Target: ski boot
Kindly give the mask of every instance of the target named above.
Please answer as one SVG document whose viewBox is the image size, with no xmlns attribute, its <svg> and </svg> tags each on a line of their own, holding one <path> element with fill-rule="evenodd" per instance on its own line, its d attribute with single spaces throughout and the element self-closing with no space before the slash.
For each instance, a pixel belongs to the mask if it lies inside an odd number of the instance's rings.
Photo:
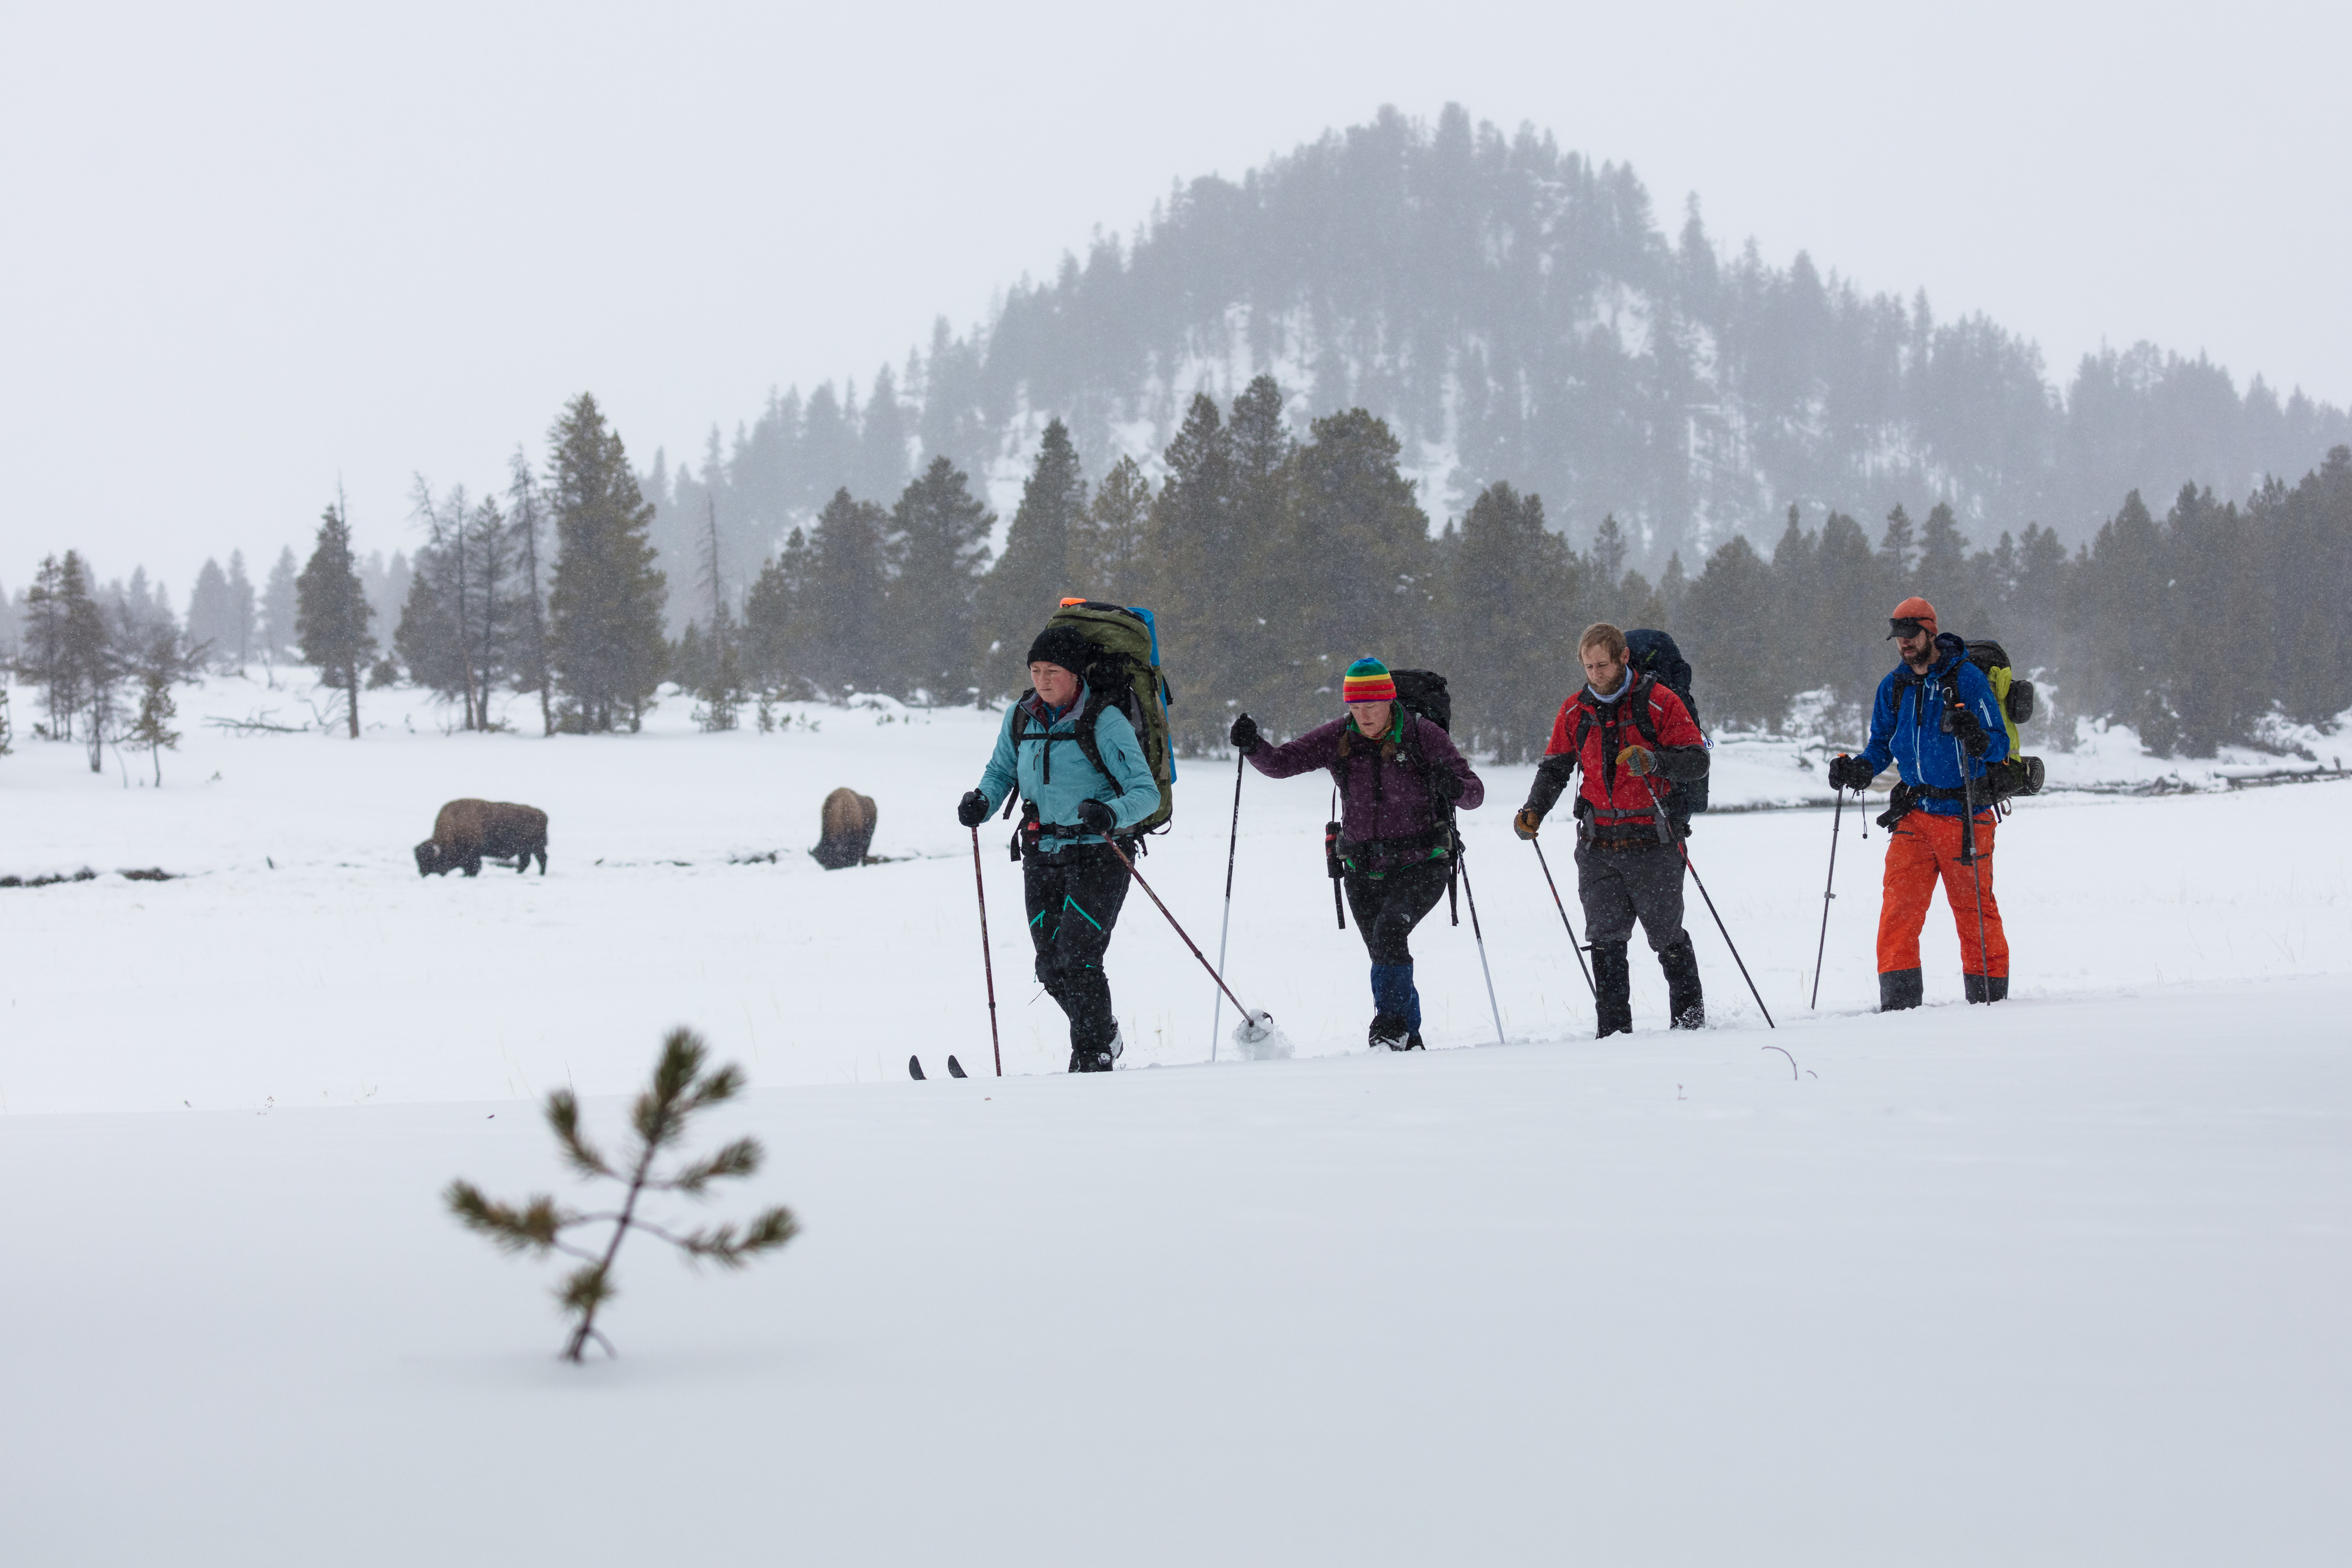
<svg viewBox="0 0 2352 1568">
<path fill-rule="evenodd" d="M 1395 1051 L 1412 1049 L 1416 1038 L 1410 1027 L 1409 1020 L 1399 1015 L 1382 1013 L 1375 1016 L 1369 1030 L 1369 1048 L 1374 1050 L 1385 1049 Z"/>
<path fill-rule="evenodd" d="M 1705 1027 L 1706 1019 L 1702 988 L 1694 950 L 1688 936 L 1660 952 L 1658 956 L 1669 986 L 1669 1029 L 1697 1030 Z"/>
<path fill-rule="evenodd" d="M 1630 970 L 1625 942 L 1594 943 L 1591 949 L 1596 990 L 1597 1040 L 1620 1032 L 1632 1033 L 1633 1022 L 1630 997 Z"/>
</svg>

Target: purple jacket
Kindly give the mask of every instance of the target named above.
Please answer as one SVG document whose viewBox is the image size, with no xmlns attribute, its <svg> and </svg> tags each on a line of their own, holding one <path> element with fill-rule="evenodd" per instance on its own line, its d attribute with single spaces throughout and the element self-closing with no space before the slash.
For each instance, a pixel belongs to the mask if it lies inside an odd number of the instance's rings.
<svg viewBox="0 0 2352 1568">
<path fill-rule="evenodd" d="M 1342 830 L 1346 838 L 1358 841 L 1394 838 L 1424 832 L 1433 827 L 1437 817 L 1419 768 L 1406 758 L 1395 740 L 1368 741 L 1352 730 L 1352 720 L 1344 716 L 1280 746 L 1261 745 L 1247 755 L 1249 763 L 1267 778 L 1286 778 L 1318 769 L 1331 769 L 1340 786 Z M 1447 768 L 1465 783 L 1456 805 L 1461 809 L 1474 809 L 1484 801 L 1484 785 L 1440 727 L 1414 716 L 1403 715 L 1409 746 L 1430 768 Z"/>
</svg>

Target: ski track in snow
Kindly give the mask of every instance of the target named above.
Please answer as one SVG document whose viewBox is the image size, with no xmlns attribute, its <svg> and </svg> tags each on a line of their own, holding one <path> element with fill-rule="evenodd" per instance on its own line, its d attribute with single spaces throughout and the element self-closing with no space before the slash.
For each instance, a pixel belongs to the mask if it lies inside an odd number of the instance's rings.
<svg viewBox="0 0 2352 1568">
<path fill-rule="evenodd" d="M 1317 782 L 1245 781 L 1231 978 L 1282 1024 L 1300 1060 L 1209 1067 L 1211 987 L 1146 898 L 1129 898 L 1108 961 L 1135 1071 L 1068 1079 L 1059 1012 L 1034 993 L 1003 826 L 982 832 L 1008 1077 L 992 1077 L 968 837 L 951 820 L 996 723 L 973 712 L 797 708 L 788 734 L 692 735 L 674 701 L 636 737 L 444 737 L 413 693 L 367 694 L 368 740 L 223 736 L 197 721 L 300 701 L 219 680 L 182 700 L 187 738 L 155 791 L 32 740 L 0 765 L 0 873 L 162 866 L 184 879 L 0 890 L 7 960 L 0 1076 L 0 1558 L 11 1563 L 633 1562 L 730 1550 L 816 1563 L 2340 1563 L 2352 1542 L 2352 1061 L 2351 783 L 2146 800 L 2065 796 L 2023 803 L 1999 839 L 2018 999 L 1992 1010 L 1958 1006 L 1958 944 L 1940 900 L 1927 927 L 1927 1009 L 1895 1020 L 1870 1014 L 1882 831 L 1844 812 L 1820 1014 L 1807 1010 L 1831 826 L 1826 810 L 1703 818 L 1691 852 L 1779 1022 L 1768 1032 L 1696 893 L 1689 909 L 1717 1028 L 1669 1036 L 1657 967 L 1635 946 L 1636 1037 L 1591 1041 L 1591 1007 L 1531 853 L 1507 829 L 1528 770 L 1488 768 L 1489 805 L 1464 819 L 1508 1048 L 1496 1050 L 1469 925 L 1417 934 L 1429 1054 L 1369 1057 L 1361 943 L 1332 927 Z M 792 1203 L 807 1233 L 749 1274 L 694 1276 L 642 1238 L 622 1254 L 614 1364 L 559 1366 L 551 1269 L 505 1260 L 445 1218 L 436 1195 L 460 1174 L 499 1196 L 572 1192 L 532 1101 L 569 1082 L 609 1135 L 669 1024 L 690 1022 L 758 1085 L 697 1139 L 757 1132 L 772 1162 L 712 1211 Z M 417 879 L 408 854 L 444 799 L 469 793 L 550 810 L 551 873 Z M 1204 946 L 1215 941 L 1233 763 L 1182 763 L 1179 823 L 1140 868 Z M 881 866 L 826 874 L 805 856 L 823 794 L 844 783 L 878 800 Z M 1819 787 L 1785 746 L 1719 750 L 1718 803 L 1802 798 Z M 1546 843 L 1574 912 L 1564 832 Z"/>
</svg>

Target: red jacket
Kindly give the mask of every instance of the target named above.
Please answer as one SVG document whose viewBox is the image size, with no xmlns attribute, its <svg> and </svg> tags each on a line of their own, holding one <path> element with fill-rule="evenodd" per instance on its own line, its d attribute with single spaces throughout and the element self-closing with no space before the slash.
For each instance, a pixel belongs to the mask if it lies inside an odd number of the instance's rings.
<svg viewBox="0 0 2352 1568">
<path fill-rule="evenodd" d="M 1580 814 L 1591 817 L 1596 832 L 1602 837 L 1639 836 L 1635 830 L 1654 832 L 1654 798 L 1671 800 L 1675 779 L 1698 779 L 1707 772 L 1706 743 L 1681 700 L 1671 689 L 1649 676 L 1635 674 L 1632 687 L 1613 702 L 1601 703 L 1586 685 L 1561 705 L 1528 805 L 1539 817 L 1552 809 L 1572 772 L 1580 772 Z M 1645 779 L 1616 765 L 1619 752 L 1631 744 L 1654 749 L 1659 768 Z M 1646 734 L 1633 708 L 1645 706 L 1650 734 Z"/>
</svg>

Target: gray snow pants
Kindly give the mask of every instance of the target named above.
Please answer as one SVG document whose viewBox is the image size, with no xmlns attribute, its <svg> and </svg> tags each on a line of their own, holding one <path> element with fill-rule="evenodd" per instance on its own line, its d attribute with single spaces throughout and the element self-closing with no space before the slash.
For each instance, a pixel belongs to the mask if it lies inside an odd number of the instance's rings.
<svg viewBox="0 0 2352 1568">
<path fill-rule="evenodd" d="M 1595 946 L 1628 942 L 1637 918 L 1653 950 L 1661 953 L 1688 939 L 1684 927 L 1683 861 L 1676 849 L 1664 844 L 1609 852 L 1580 841 L 1574 855 L 1579 875 L 1578 890 L 1586 925 L 1585 939 Z"/>
</svg>

